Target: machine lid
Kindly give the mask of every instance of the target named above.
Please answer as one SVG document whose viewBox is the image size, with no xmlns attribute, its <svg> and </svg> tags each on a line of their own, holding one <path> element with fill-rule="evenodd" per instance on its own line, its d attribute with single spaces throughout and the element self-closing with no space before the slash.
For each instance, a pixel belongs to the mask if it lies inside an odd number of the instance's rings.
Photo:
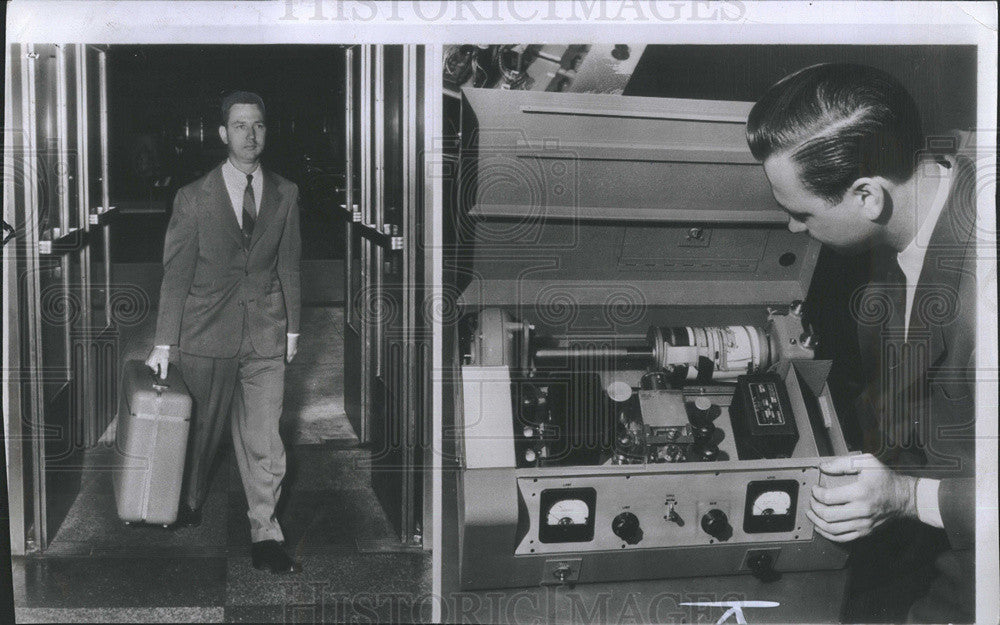
<svg viewBox="0 0 1000 625">
<path fill-rule="evenodd" d="M 775 201 L 761 165 L 754 160 L 745 141 L 745 121 L 752 103 L 464 88 L 457 220 L 458 256 L 467 258 L 470 277 L 459 302 L 471 306 L 517 304 L 556 307 L 566 299 L 577 305 L 746 305 L 784 303 L 805 297 L 821 245 L 804 234 L 787 231 L 788 216 Z"/>
<path fill-rule="evenodd" d="M 745 137 L 745 123 L 753 103 L 571 93 L 470 89 L 463 89 L 463 183 L 472 184 L 470 212 L 474 215 L 498 217 L 542 217 L 587 220 L 621 219 L 666 222 L 684 221 L 787 224 L 787 215 L 775 202 L 762 168 L 750 153 Z"/>
</svg>

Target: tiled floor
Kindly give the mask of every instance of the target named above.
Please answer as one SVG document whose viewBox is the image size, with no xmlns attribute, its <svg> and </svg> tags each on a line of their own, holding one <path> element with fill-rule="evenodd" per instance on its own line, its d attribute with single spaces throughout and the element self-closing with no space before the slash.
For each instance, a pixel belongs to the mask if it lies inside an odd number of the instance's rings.
<svg viewBox="0 0 1000 625">
<path fill-rule="evenodd" d="M 423 622 L 430 618 L 430 554 L 401 547 L 371 488 L 368 451 L 360 446 L 343 412 L 342 311 L 338 308 L 305 308 L 303 314 L 300 352 L 287 369 L 282 431 L 288 454 L 288 470 L 279 515 L 288 547 L 303 564 L 303 573 L 280 577 L 254 570 L 250 562 L 246 501 L 231 449 L 224 447 L 213 476 L 201 526 L 172 531 L 157 527 L 127 527 L 117 518 L 110 470 L 114 456 L 113 431 L 105 443 L 87 452 L 80 494 L 44 556 L 19 558 L 13 562 L 16 622 L 311 622 Z M 123 334 L 120 352 L 127 358 L 146 358 L 153 337 L 149 320 Z"/>
<path fill-rule="evenodd" d="M 277 577 L 252 569 L 249 556 L 249 532 L 245 499 L 230 451 L 213 477 L 201 527 L 172 531 L 156 527 L 127 527 L 117 519 L 108 463 L 114 448 L 105 447 L 89 452 L 84 489 L 44 557 L 16 558 L 13 568 L 17 622 L 340 622 L 357 617 L 375 622 L 425 620 L 429 617 L 430 555 L 401 548 L 371 489 L 365 450 L 335 442 L 289 447 L 297 471 L 278 514 L 290 549 L 303 565 L 303 573 Z"/>
</svg>

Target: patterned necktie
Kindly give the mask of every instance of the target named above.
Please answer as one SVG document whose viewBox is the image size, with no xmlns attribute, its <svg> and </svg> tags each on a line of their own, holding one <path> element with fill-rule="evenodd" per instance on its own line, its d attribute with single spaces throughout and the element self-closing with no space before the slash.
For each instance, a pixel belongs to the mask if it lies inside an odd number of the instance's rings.
<svg viewBox="0 0 1000 625">
<path fill-rule="evenodd" d="M 253 175 L 248 173 L 247 178 L 247 185 L 244 192 L 242 214 L 242 228 L 244 248 L 249 249 L 252 237 L 254 226 L 254 216 L 256 212 L 256 207 L 254 194 L 252 185 Z"/>
<path fill-rule="evenodd" d="M 886 261 L 885 277 L 883 283 L 891 302 L 892 310 L 890 317 L 886 324 L 886 330 L 893 332 L 897 339 L 901 340 L 907 324 L 906 310 L 907 288 L 906 277 L 900 266 L 896 257 L 892 254 Z"/>
<path fill-rule="evenodd" d="M 888 318 L 882 326 L 878 348 L 882 421 L 881 426 L 881 438 L 884 451 L 883 461 L 894 466 L 902 466 L 911 461 L 917 442 L 914 438 L 916 425 L 919 420 L 918 405 L 913 402 L 920 393 L 918 388 L 914 386 L 914 367 L 919 365 L 920 354 L 915 353 L 913 345 L 906 342 L 904 336 L 906 325 L 906 278 L 896 259 L 895 254 L 890 254 L 885 260 L 885 269 L 880 287 L 883 291 L 890 308 Z"/>
</svg>

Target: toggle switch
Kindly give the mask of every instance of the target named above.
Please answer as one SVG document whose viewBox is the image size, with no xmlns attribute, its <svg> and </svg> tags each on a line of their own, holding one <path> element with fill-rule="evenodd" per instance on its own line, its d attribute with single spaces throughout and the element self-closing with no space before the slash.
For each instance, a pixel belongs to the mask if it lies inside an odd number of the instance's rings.
<svg viewBox="0 0 1000 625">
<path fill-rule="evenodd" d="M 562 564 L 553 570 L 553 576 L 557 581 L 561 583 L 565 583 L 569 579 L 573 572 L 572 568 L 567 564 Z"/>
<path fill-rule="evenodd" d="M 668 513 L 664 518 L 669 521 L 675 523 L 678 527 L 682 527 L 686 524 L 683 519 L 672 505 Z"/>
</svg>

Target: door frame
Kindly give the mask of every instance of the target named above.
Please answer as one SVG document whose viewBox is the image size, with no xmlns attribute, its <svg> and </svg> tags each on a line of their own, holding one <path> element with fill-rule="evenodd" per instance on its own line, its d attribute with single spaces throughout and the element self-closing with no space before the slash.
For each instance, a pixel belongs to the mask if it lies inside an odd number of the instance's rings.
<svg viewBox="0 0 1000 625">
<path fill-rule="evenodd" d="M 415 548 L 421 545 L 427 509 L 421 499 L 425 491 L 426 459 L 417 449 L 421 432 L 418 421 L 424 414 L 427 374 L 426 350 L 417 350 L 419 295 L 414 287 L 426 277 L 417 262 L 424 249 L 416 244 L 423 236 L 422 223 L 415 213 L 422 208 L 423 180 L 418 180 L 423 147 L 422 118 L 417 113 L 424 83 L 419 77 L 424 46 L 401 45 L 390 53 L 400 58 L 399 77 L 386 63 L 387 46 L 362 44 L 345 50 L 346 143 L 347 197 L 344 207 L 348 214 L 345 260 L 345 356 L 359 357 L 349 378 L 345 370 L 345 408 L 363 443 L 372 443 L 375 420 L 384 431 L 399 435 L 398 466 L 385 469 L 401 471 L 400 482 L 373 479 L 373 486 L 389 517 L 396 521 L 401 543 Z M 400 181 L 387 180 L 386 84 L 387 80 L 402 80 L 398 90 L 401 125 L 397 154 L 387 155 L 400 161 L 391 171 Z M 388 184 L 399 188 L 400 224 L 387 224 Z M 386 262 L 399 261 L 401 280 L 386 277 Z M 402 315 L 391 342 L 387 315 L 395 311 Z M 348 394 L 360 393 L 359 401 L 347 401 Z M 373 459 L 373 470 L 378 471 L 378 458 Z M 356 403 L 359 414 L 349 414 Z M 359 124 L 355 134 L 355 111 Z M 400 301 L 384 301 L 391 296 Z M 395 349 L 400 357 L 390 357 Z"/>
<path fill-rule="evenodd" d="M 94 406 L 98 371 L 91 366 L 92 352 L 90 246 L 85 234 L 94 227 L 106 226 L 108 207 L 107 75 L 105 47 L 82 44 L 27 44 L 7 44 L 5 70 L 5 125 L 19 129 L 17 146 L 21 154 L 8 151 L 10 168 L 19 178 L 5 177 L 4 219 L 21 229 L 4 249 L 4 370 L 16 373 L 4 381 L 4 410 L 11 551 L 15 556 L 46 549 L 50 541 L 49 523 L 62 519 L 50 518 L 46 474 L 49 465 L 45 449 L 53 433 L 48 425 L 45 374 L 51 371 L 45 360 L 40 312 L 42 261 L 61 268 L 62 295 L 66 298 L 62 338 L 65 362 L 59 369 L 68 382 L 54 397 L 69 393 L 68 401 L 77 402 L 60 441 L 74 447 L 96 445 L 100 420 Z M 40 231 L 39 159 L 39 105 L 53 107 L 59 163 L 66 159 L 71 141 L 76 141 L 76 161 L 73 165 L 75 206 L 68 192 L 58 198 L 58 229 L 46 240 Z M 51 48 L 55 58 L 55 101 L 39 100 L 37 60 Z M 96 210 L 90 206 L 90 141 L 100 138 L 102 207 Z M 93 133 L 88 120 L 88 79 L 92 78 L 99 89 L 99 136 Z M 57 171 L 61 188 L 70 189 L 70 166 Z M 110 304 L 110 258 L 106 253 L 105 304 Z M 87 62 L 94 49 L 98 55 L 97 77 L 92 77 Z M 71 308 L 79 303 L 79 319 L 72 325 Z M 69 269 L 75 264 L 78 276 L 71 278 Z M 69 119 L 72 113 L 75 128 L 72 137 Z M 76 94 L 75 104 L 69 102 L 72 93 Z M 110 306 L 104 306 L 110 322 Z"/>
</svg>

